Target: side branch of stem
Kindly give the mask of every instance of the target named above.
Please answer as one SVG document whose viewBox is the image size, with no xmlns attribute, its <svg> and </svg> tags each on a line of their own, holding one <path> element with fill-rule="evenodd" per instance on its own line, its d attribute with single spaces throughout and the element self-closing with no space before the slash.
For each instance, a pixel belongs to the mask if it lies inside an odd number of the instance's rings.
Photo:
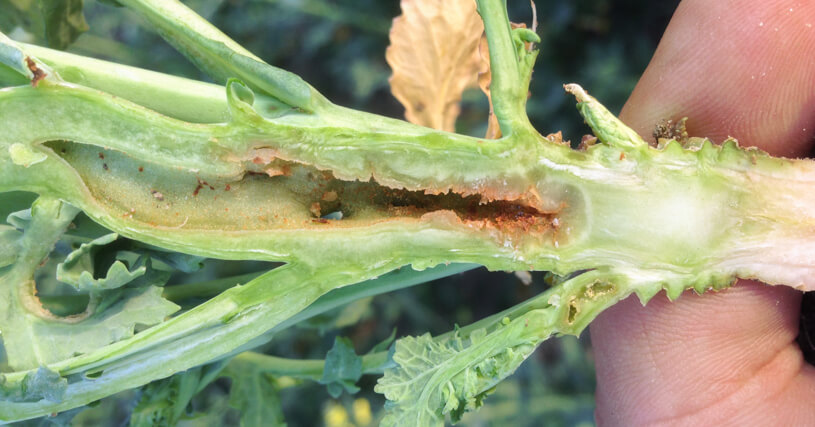
<svg viewBox="0 0 815 427">
<path fill-rule="evenodd" d="M 517 50 L 514 42 L 505 0 L 477 0 L 478 11 L 483 20 L 489 48 L 492 79 L 490 86 L 490 91 L 494 113 L 499 123 L 503 134 L 509 136 L 531 130 L 525 111 L 528 84 L 522 81 L 522 73 Z"/>
</svg>

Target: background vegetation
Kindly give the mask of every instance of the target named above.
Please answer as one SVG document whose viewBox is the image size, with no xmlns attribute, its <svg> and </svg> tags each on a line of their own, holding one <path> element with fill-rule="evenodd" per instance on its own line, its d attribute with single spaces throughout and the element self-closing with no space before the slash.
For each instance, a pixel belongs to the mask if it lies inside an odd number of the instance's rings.
<svg viewBox="0 0 815 427">
<path fill-rule="evenodd" d="M 384 59 L 391 19 L 400 13 L 398 0 L 193 0 L 185 2 L 229 35 L 268 62 L 297 73 L 338 104 L 400 118 L 404 110 L 390 94 L 387 80 L 390 72 Z M 574 108 L 574 100 L 563 93 L 562 83 L 579 82 L 614 111 L 619 110 L 647 64 L 679 0 L 537 0 L 541 55 L 532 81 L 529 113 L 534 125 L 544 134 L 562 129 L 565 139 L 577 140 L 588 131 Z M 428 332 L 438 334 L 509 307 L 545 289 L 545 274 L 532 273 L 532 284 L 524 285 L 516 275 L 478 270 L 368 300 L 360 301 L 282 333 L 260 350 L 281 357 L 323 359 L 337 336 L 349 336 L 359 354 L 389 336 L 395 327 L 398 336 Z M 465 426 L 555 426 L 592 425 L 594 374 L 590 343 L 586 335 L 580 339 L 566 338 L 547 341 L 513 376 L 499 386 L 482 410 L 465 418 Z M 86 16 L 91 29 L 67 50 L 82 54 L 198 79 L 207 78 L 126 10 L 86 0 Z M 372 426 L 384 398 L 372 392 L 376 377 L 362 377 L 360 394 L 333 399 L 319 383 L 278 380 L 283 409 L 289 426 Z M 189 407 L 190 417 L 183 425 L 236 425 L 237 411 L 228 407 L 228 380 L 222 379 L 205 389 Z M 138 400 L 138 392 L 127 392 L 104 401 L 73 418 L 74 425 L 122 425 Z M 470 134 L 484 134 L 488 104 L 479 90 L 466 93 L 458 131 Z M 209 261 L 200 272 L 172 279 L 171 284 L 215 278 L 268 268 L 268 264 Z M 522 0 L 509 0 L 512 20 L 531 23 L 530 5 Z M 42 37 L 15 26 L 0 29 L 16 39 L 47 45 Z M 27 424 L 52 423 L 58 419 Z"/>
</svg>

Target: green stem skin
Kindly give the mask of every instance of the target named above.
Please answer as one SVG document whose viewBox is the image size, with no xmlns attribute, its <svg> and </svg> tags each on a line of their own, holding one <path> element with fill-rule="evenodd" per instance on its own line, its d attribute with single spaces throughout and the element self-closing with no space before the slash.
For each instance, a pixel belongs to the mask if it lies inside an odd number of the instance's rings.
<svg viewBox="0 0 815 427">
<path fill-rule="evenodd" d="M 510 22 L 508 18 L 506 5 L 504 1 L 479 1 L 476 7 L 484 22 L 485 30 L 490 42 L 490 60 L 491 70 L 494 75 L 490 83 L 490 92 L 495 94 L 496 99 L 493 107 L 502 129 L 516 118 L 526 116 L 518 113 L 519 102 L 516 95 L 516 90 L 520 85 L 520 74 L 518 62 L 511 35 Z"/>
<path fill-rule="evenodd" d="M 127 236 L 180 251 L 221 258 L 304 262 L 315 266 L 350 257 L 360 265 L 386 254 L 422 268 L 442 262 L 471 262 L 502 270 L 537 269 L 561 273 L 607 266 L 630 270 L 659 271 L 663 284 L 737 276 L 806 287 L 812 261 L 806 257 L 814 196 L 802 190 L 810 184 L 811 161 L 775 159 L 756 151 L 742 150 L 730 141 L 720 148 L 707 143 L 697 150 L 682 149 L 676 141 L 658 149 L 632 141 L 630 146 L 599 144 L 582 153 L 541 139 L 535 152 L 514 150 L 506 141 L 483 143 L 476 139 L 437 132 L 362 113 L 322 117 L 289 115 L 274 119 L 254 118 L 248 126 L 241 117 L 225 125 L 190 124 L 167 118 L 120 99 L 62 83 L 42 82 L 38 87 L 7 88 L 0 93 L 0 113 L 10 125 L 0 139 L 6 148 L 0 152 L 0 189 L 52 194 L 79 207 L 100 223 Z M 508 200 L 524 200 L 547 213 L 530 224 L 494 224 L 480 217 L 468 218 L 467 206 L 451 200 L 433 210 L 410 212 L 377 204 L 385 186 L 510 196 Z M 339 194 L 352 213 L 341 221 L 318 221 L 309 210 L 323 198 L 320 185 Z M 601 139 L 615 140 L 617 133 L 607 134 L 602 126 L 617 131 L 626 128 L 588 97 L 581 105 Z M 315 184 L 308 179 L 317 171 L 294 165 L 290 176 L 262 177 L 247 172 L 276 173 L 274 162 L 282 158 L 332 171 L 334 177 Z M 41 157 L 40 162 L 29 165 L 12 154 L 24 149 Z M 763 254 L 764 248 L 782 241 L 777 257 Z M 367 180 L 373 175 L 379 185 L 355 183 L 352 179 Z M 353 194 L 360 188 L 372 191 L 366 197 Z M 41 144 L 56 139 L 81 142 Z M 32 111 L 50 111 L 47 115 L 28 115 Z M 157 200 L 153 191 L 160 191 L 164 200 Z"/>
<path fill-rule="evenodd" d="M 321 95 L 298 76 L 280 69 L 270 66 L 235 42 L 178 0 L 121 0 L 120 3 L 132 9 L 148 20 L 163 37 L 200 68 L 217 80 L 224 82 L 233 77 L 242 79 L 252 88 L 263 92 L 290 106 L 307 111 L 312 111 L 326 101 Z"/>
<path fill-rule="evenodd" d="M 254 352 L 244 352 L 234 357 L 229 363 L 231 368 L 234 363 L 236 369 L 240 369 L 244 365 L 250 365 L 255 369 L 276 376 L 287 376 L 312 380 L 317 381 L 322 377 L 325 364 L 325 360 L 312 360 L 290 359 L 266 355 Z M 362 356 L 362 370 L 364 374 L 381 374 L 381 366 L 386 362 L 388 357 L 387 352 L 381 352 Z"/>
<path fill-rule="evenodd" d="M 645 302 L 662 288 L 674 299 L 688 287 L 701 291 L 727 286 L 738 276 L 815 290 L 815 192 L 810 192 L 815 176 L 812 161 L 779 159 L 726 142 L 721 148 L 708 142 L 684 148 L 675 140 L 652 148 L 577 86 L 568 88 L 578 97 L 580 111 L 602 143 L 579 152 L 547 140 L 528 127 L 523 108 L 527 90 L 520 82 L 534 56 L 519 57 L 502 0 L 478 1 L 490 44 L 496 112 L 507 137 L 492 141 L 441 132 L 331 105 L 309 88 L 287 77 L 275 82 L 276 73 L 190 18 L 175 25 L 159 15 L 183 16 L 182 9 L 155 1 L 126 0 L 184 49 L 212 60 L 205 66 L 228 78 L 241 67 L 223 61 L 224 48 L 248 60 L 261 77 L 237 75 L 260 94 L 253 99 L 245 85 L 231 80 L 222 96 L 209 89 L 194 93 L 202 84 L 162 76 L 151 82 L 117 74 L 122 68 L 111 64 L 83 74 L 91 62 L 42 50 L 36 52 L 59 73 L 31 86 L 0 88 L 0 191 L 29 191 L 76 206 L 94 220 L 124 236 L 178 251 L 219 258 L 282 261 L 290 264 L 226 291 L 196 308 L 129 338 L 47 367 L 72 379 L 62 402 L 0 402 L 0 420 L 19 420 L 71 408 L 230 354 L 278 328 L 330 290 L 371 278 L 410 263 L 418 270 L 446 262 L 479 264 L 498 270 L 548 270 L 560 274 L 591 270 L 553 290 L 543 306 L 538 299 L 524 313 L 538 327 L 523 331 L 543 340 L 553 333 L 578 333 L 601 310 L 634 292 Z M 6 386 L 22 383 L 26 371 L 6 375 Z M 335 209 L 346 215 L 342 220 L 320 218 Z M 183 112 L 187 102 L 201 102 L 195 114 Z M 102 373 L 97 379 L 81 378 L 90 373 Z M 8 83 L 8 68 L 0 76 Z"/>
<path fill-rule="evenodd" d="M 218 123 L 228 121 L 230 117 L 224 87 L 165 74 L 77 55 L 29 44 L 19 43 L 22 48 L 53 68 L 64 81 L 91 88 L 134 102 L 162 114 L 192 123 Z M 0 75 L 0 83 L 12 86 L 26 84 L 14 82 L 11 78 L 3 79 Z"/>
<path fill-rule="evenodd" d="M 619 293 L 613 287 L 630 285 L 623 280 L 613 281 L 606 272 L 597 271 L 581 275 L 576 278 L 520 304 L 471 324 L 457 329 L 458 334 L 465 337 L 475 330 L 482 329 L 492 332 L 518 319 L 532 318 L 544 323 L 530 327 L 529 322 L 525 326 L 526 332 L 522 335 L 526 338 L 541 342 L 551 335 L 557 333 L 578 335 L 598 313 L 619 300 Z M 289 376 L 317 380 L 322 376 L 325 360 L 295 360 L 248 352 L 244 352 L 234 357 L 229 364 L 251 364 L 256 368 L 278 376 Z M 367 374 L 381 373 L 381 367 L 388 357 L 388 352 L 384 351 L 363 356 L 363 372 Z M 323 298 L 345 291 L 353 291 L 362 285 L 356 285 L 334 290 Z M 452 335 L 451 331 L 435 338 L 443 340 Z M 454 271 L 467 269 L 468 265 L 454 266 Z M 301 314 L 318 305 L 316 302 Z M 286 323 L 296 323 L 293 318 Z M 333 303 L 346 302 L 341 299 Z M 369 288 L 375 288 L 372 282 Z M 409 282 L 417 281 L 418 277 Z"/>
<path fill-rule="evenodd" d="M 235 276 L 216 279 L 204 282 L 188 283 L 179 285 L 165 286 L 162 296 L 167 299 L 174 302 L 180 302 L 191 299 L 203 299 L 215 296 L 228 289 L 241 284 L 249 282 L 262 274 L 261 272 L 254 272 Z"/>
</svg>

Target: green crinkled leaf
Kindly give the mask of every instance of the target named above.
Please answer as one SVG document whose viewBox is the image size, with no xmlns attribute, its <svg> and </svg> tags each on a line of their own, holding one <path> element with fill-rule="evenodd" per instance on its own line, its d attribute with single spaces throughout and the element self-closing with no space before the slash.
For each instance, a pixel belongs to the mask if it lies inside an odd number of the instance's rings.
<svg viewBox="0 0 815 427">
<path fill-rule="evenodd" d="M 63 236 L 63 243 L 85 242 L 67 256 L 58 271 L 59 280 L 81 290 L 112 289 L 121 286 L 122 282 L 132 287 L 150 285 L 163 286 L 173 271 L 178 270 L 187 274 L 201 269 L 206 258 L 182 253 L 170 252 L 149 245 L 134 241 L 128 241 L 121 245 L 117 244 L 116 249 L 124 246 L 124 250 L 102 250 L 102 246 L 110 244 L 117 240 L 117 233 L 112 233 L 80 214 L 74 221 L 69 235 Z M 102 265 L 109 265 L 108 271 L 101 279 L 91 282 L 95 272 L 100 263 L 98 257 L 102 258 Z M 155 275 L 161 271 L 160 278 Z M 83 270 L 89 273 L 83 275 Z M 122 275 L 118 280 L 116 275 Z M 104 283 L 105 280 L 112 283 Z"/>
<path fill-rule="evenodd" d="M 20 383 L 13 387 L 5 387 L 5 377 L 0 374 L 0 399 L 16 402 L 36 402 L 42 400 L 46 400 L 52 402 L 60 402 L 67 388 L 68 383 L 66 379 L 62 377 L 57 373 L 46 368 L 41 367 L 36 370 L 28 373 Z"/>
<path fill-rule="evenodd" d="M 73 285 L 77 290 L 84 291 L 109 290 L 121 287 L 144 275 L 146 271 L 145 266 L 131 271 L 120 261 L 115 261 L 108 270 L 104 278 L 94 279 L 92 274 L 89 271 L 73 272 L 68 271 L 58 266 L 57 277 L 59 281 Z M 77 276 L 72 273 L 79 273 Z"/>
<path fill-rule="evenodd" d="M 251 364 L 236 363 L 232 361 L 224 372 L 224 376 L 230 377 L 232 382 L 230 390 L 229 405 L 241 412 L 240 425 L 243 427 L 268 427 L 286 426 L 278 393 L 278 389 L 275 379 L 271 376 L 256 369 L 251 369 Z"/>
<path fill-rule="evenodd" d="M 67 256 L 64 262 L 58 265 L 56 275 L 58 280 L 71 285 L 80 291 L 96 292 L 116 289 L 128 284 L 130 287 L 151 286 L 163 286 L 172 274 L 167 271 L 162 271 L 152 268 L 151 255 L 154 251 L 147 250 L 143 253 L 124 251 L 117 252 L 116 259 L 110 266 L 104 276 L 99 278 L 94 278 L 94 267 L 96 254 L 102 246 L 112 243 L 119 235 L 112 233 L 100 237 L 82 245 Z M 183 271 L 192 269 L 195 262 L 199 257 L 185 256 L 179 253 L 177 257 L 168 256 L 164 257 L 172 267 L 178 266 Z"/>
<path fill-rule="evenodd" d="M 83 271 L 92 270 L 93 267 L 92 259 L 85 256 L 92 254 L 92 250 L 96 249 L 101 246 L 109 244 L 116 240 L 118 237 L 118 233 L 110 233 L 93 240 L 87 243 L 81 244 L 79 248 L 70 253 L 62 264 L 64 269 L 67 269 L 75 267 L 83 267 Z"/>
<path fill-rule="evenodd" d="M 200 270 L 203 266 L 203 261 L 207 258 L 199 256 L 175 252 L 169 252 L 160 248 L 140 243 L 137 243 L 133 252 L 143 256 L 149 256 L 151 259 L 160 261 L 173 269 L 186 273 L 191 273 Z M 120 259 L 124 259 L 122 256 Z"/>
<path fill-rule="evenodd" d="M 3 303 L 0 307 L 0 326 L 7 365 L 16 370 L 30 370 L 46 364 L 41 355 L 33 346 L 38 340 L 31 328 L 34 323 L 48 322 L 38 316 L 24 314 L 38 312 L 46 318 L 48 313 L 37 306 L 32 275 L 39 269 L 56 242 L 77 213 L 77 209 L 70 205 L 59 200 L 47 197 L 39 197 L 32 205 L 31 210 L 15 212 L 9 215 L 8 222 L 25 231 L 16 244 L 19 248 L 18 257 L 10 268 L 3 268 L 0 272 L 0 299 Z"/>
<path fill-rule="evenodd" d="M 147 270 L 146 265 L 135 268 L 131 271 L 123 262 L 116 260 L 109 268 L 105 276 L 98 279 L 94 279 L 94 256 L 99 247 L 109 244 L 118 238 L 118 234 L 112 233 L 83 244 L 67 256 L 64 262 L 58 265 L 56 274 L 59 281 L 69 284 L 81 291 L 94 291 L 115 289 L 125 285 L 144 275 Z"/>
<path fill-rule="evenodd" d="M 172 275 L 172 271 L 160 270 L 153 267 L 152 257 L 146 255 L 141 255 L 134 261 L 125 261 L 126 265 L 130 266 L 130 272 L 145 270 L 144 274 L 137 277 L 132 281 L 127 284 L 127 287 L 133 288 L 149 286 L 164 286 Z M 121 263 L 124 259 L 120 257 L 121 252 L 117 254 L 117 262 Z M 109 272 L 106 278 L 111 277 Z"/>
<path fill-rule="evenodd" d="M 463 338 L 457 330 L 449 338 L 435 339 L 428 334 L 416 337 L 406 337 L 397 341 L 393 359 L 397 366 L 386 370 L 375 389 L 388 399 L 386 416 L 381 423 L 382 427 L 403 426 L 443 426 L 447 414 L 453 422 L 459 421 L 464 412 L 474 410 L 482 405 L 483 400 L 496 384 L 509 375 L 532 353 L 540 339 L 525 335 L 529 317 L 523 316 L 489 333 L 484 329 L 475 331 Z"/>
<path fill-rule="evenodd" d="M 162 322 L 166 317 L 177 311 L 180 307 L 161 296 L 163 288 L 155 286 L 142 288 L 129 288 L 122 290 L 119 298 L 113 303 L 108 303 L 108 307 L 77 323 L 72 324 L 42 321 L 37 321 L 31 325 L 33 351 L 40 355 L 44 364 L 66 359 L 77 354 L 83 354 L 111 343 L 133 336 L 136 325 L 149 326 Z"/>
<path fill-rule="evenodd" d="M 342 393 L 343 389 L 349 393 L 354 394 L 360 390 L 355 384 L 362 375 L 362 359 L 355 353 L 352 342 L 347 338 L 341 337 L 336 337 L 333 348 L 327 353 L 322 379 L 318 380 L 320 384 L 325 384 L 330 395 L 335 398 L 339 397 Z"/>
<path fill-rule="evenodd" d="M 131 415 L 129 423 L 130 427 L 174 426 L 186 416 L 189 405 L 194 396 L 216 378 L 225 364 L 220 362 L 213 364 L 194 368 L 161 380 L 153 382 L 142 388 L 139 400 Z"/>
</svg>

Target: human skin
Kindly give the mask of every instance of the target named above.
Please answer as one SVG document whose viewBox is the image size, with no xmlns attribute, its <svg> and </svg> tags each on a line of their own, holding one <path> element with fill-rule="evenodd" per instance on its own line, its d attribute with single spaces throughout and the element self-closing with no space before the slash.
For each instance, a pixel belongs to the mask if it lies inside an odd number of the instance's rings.
<svg viewBox="0 0 815 427">
<path fill-rule="evenodd" d="M 785 286 L 772 287 L 745 279 L 729 290 L 700 296 L 688 291 L 672 304 L 662 293 L 643 307 L 635 296 L 619 303 L 599 316 L 590 327 L 597 368 L 597 422 L 605 426 L 658 425 L 809 425 L 815 423 L 815 368 L 804 361 L 797 343 L 801 293 Z M 622 120 L 646 137 L 661 119 L 688 117 L 688 133 L 693 136 L 705 136 L 717 141 L 732 135 L 744 146 L 756 146 L 776 156 L 804 157 L 812 152 L 815 125 L 815 2 L 784 0 L 685 0 L 679 5 L 652 60 L 620 115 Z"/>
</svg>

